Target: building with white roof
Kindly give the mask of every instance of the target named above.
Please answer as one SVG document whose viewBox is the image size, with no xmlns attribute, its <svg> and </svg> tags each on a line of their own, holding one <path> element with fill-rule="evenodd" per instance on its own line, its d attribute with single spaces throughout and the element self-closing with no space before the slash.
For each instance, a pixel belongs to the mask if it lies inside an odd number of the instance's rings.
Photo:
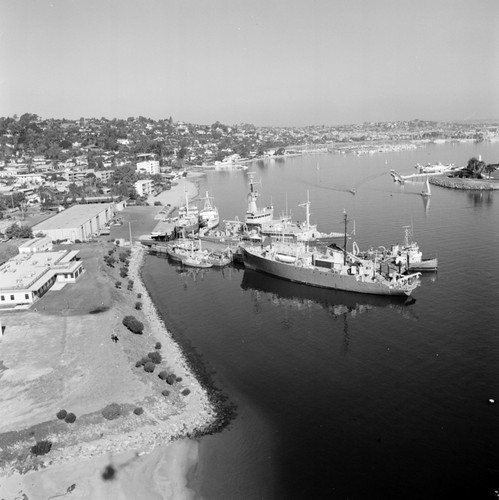
<svg viewBox="0 0 499 500">
<path fill-rule="evenodd" d="M 148 179 L 144 180 L 139 180 L 134 183 L 134 186 L 138 195 L 142 197 L 147 197 L 152 194 L 154 184 L 152 180 Z"/>
<path fill-rule="evenodd" d="M 34 238 L 30 239 L 23 243 L 18 247 L 20 254 L 29 254 L 42 252 L 47 251 L 51 251 L 53 247 L 52 239 L 45 237 L 40 238 Z"/>
<path fill-rule="evenodd" d="M 8 306 L 30 305 L 42 296 L 58 281 L 61 285 L 75 282 L 77 278 L 84 270 L 81 261 L 77 259 L 78 251 L 58 251 L 27 254 L 20 254 L 12 258 L 0 266 L 0 308 Z"/>
<path fill-rule="evenodd" d="M 145 173 L 149 175 L 154 175 L 160 173 L 160 168 L 159 161 L 155 159 L 155 155 L 151 153 L 149 154 L 142 154 L 137 156 L 138 160 L 139 160 L 136 165 L 136 171 L 139 173 Z"/>
<path fill-rule="evenodd" d="M 37 235 L 40 233 L 54 241 L 70 240 L 74 241 L 78 240 L 82 241 L 86 241 L 94 236 L 99 234 L 100 230 L 114 217 L 115 211 L 115 207 L 114 203 L 95 203 L 91 204 L 85 204 L 75 205 L 32 227 L 33 234 Z"/>
</svg>

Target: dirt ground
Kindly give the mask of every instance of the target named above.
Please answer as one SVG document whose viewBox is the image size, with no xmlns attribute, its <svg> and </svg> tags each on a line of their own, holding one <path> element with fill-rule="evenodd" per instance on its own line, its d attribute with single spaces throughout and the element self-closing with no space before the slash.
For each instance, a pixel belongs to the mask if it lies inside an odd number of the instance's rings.
<svg viewBox="0 0 499 500">
<path fill-rule="evenodd" d="M 0 479 L 0 498 L 10 500 L 13 490 L 22 484 L 23 491 L 31 491 L 29 498 L 45 498 L 41 492 L 36 493 L 35 484 L 47 484 L 47 492 L 64 486 L 67 475 L 61 471 L 78 470 L 79 489 L 84 496 L 101 487 L 100 478 L 95 472 L 111 454 L 135 457 L 139 450 L 149 451 L 157 446 L 209 425 L 214 415 L 206 393 L 193 376 L 178 347 L 171 338 L 159 317 L 140 279 L 140 267 L 145 250 L 137 241 L 139 235 L 149 232 L 157 223 L 153 216 L 162 207 L 129 207 L 119 215 L 132 223 L 112 228 L 111 233 L 95 242 L 59 247 L 78 250 L 85 270 L 75 284 L 68 284 L 61 290 L 48 292 L 27 311 L 2 311 L 0 315 L 4 329 L 4 336 L 0 338 Z M 159 340 L 163 359 L 151 375 L 135 365 L 136 361 L 154 350 Z M 122 320 L 125 315 L 133 315 L 145 324 L 143 335 L 134 335 L 123 326 Z M 37 457 L 30 453 L 31 447 L 39 440 L 51 440 L 53 447 L 47 456 Z M 119 403 L 122 415 L 111 422 L 103 417 L 102 409 L 112 403 Z M 130 251 L 129 276 L 121 278 L 119 256 Z M 76 422 L 72 425 L 57 419 L 56 413 L 62 409 L 76 414 Z M 180 377 L 173 385 L 168 385 L 157 376 L 161 369 Z M 169 455 L 176 461 L 174 452 L 154 458 L 154 454 L 145 461 L 152 470 Z M 135 246 L 115 247 L 114 238 L 125 238 L 131 232 Z M 103 258 L 112 250 L 116 261 L 114 267 L 108 267 Z M 183 463 L 187 465 L 190 446 L 181 447 Z M 132 410 L 142 407 L 145 412 L 138 417 Z M 115 288 L 116 281 L 122 281 L 121 289 Z M 110 335 L 118 335 L 118 342 L 113 342 Z M 139 310 L 134 306 L 138 301 L 143 307 Z M 170 392 L 166 397 L 161 392 L 166 389 Z M 128 290 L 129 279 L 134 285 Z"/>
</svg>

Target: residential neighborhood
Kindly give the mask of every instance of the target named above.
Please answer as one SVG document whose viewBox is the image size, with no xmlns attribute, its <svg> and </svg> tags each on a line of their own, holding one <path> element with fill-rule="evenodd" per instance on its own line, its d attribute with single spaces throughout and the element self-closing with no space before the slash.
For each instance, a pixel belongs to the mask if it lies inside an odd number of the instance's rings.
<svg viewBox="0 0 499 500">
<path fill-rule="evenodd" d="M 143 117 L 122 119 L 82 118 L 78 120 L 56 119 L 43 119 L 35 114 L 26 113 L 20 116 L 0 117 L 0 233 L 6 235 L 13 222 L 9 220 L 13 213 L 24 215 L 36 209 L 38 213 L 53 213 L 81 203 L 102 203 L 124 200 L 137 204 L 145 204 L 148 197 L 169 188 L 174 180 L 190 170 L 216 168 L 230 168 L 253 160 L 314 152 L 334 152 L 340 154 L 371 154 L 380 151 L 417 147 L 420 143 L 453 141 L 464 142 L 499 141 L 499 122 L 463 122 L 449 123 L 417 120 L 398 122 L 375 122 L 337 126 L 283 127 L 257 127 L 250 124 L 226 125 L 217 121 L 210 125 L 198 125 L 169 119 L 155 120 Z"/>
</svg>

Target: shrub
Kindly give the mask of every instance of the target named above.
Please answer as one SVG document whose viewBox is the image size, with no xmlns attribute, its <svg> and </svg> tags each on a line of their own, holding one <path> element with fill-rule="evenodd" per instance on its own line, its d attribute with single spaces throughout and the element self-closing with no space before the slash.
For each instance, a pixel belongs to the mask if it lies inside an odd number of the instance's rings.
<svg viewBox="0 0 499 500">
<path fill-rule="evenodd" d="M 132 290 L 134 285 L 134 281 L 133 280 L 129 280 L 128 283 L 128 290 Z"/>
<path fill-rule="evenodd" d="M 162 347 L 162 346 L 160 342 L 156 342 L 155 347 L 156 350 L 160 350 Z"/>
<path fill-rule="evenodd" d="M 161 354 L 157 351 L 155 351 L 148 353 L 148 357 L 152 362 L 156 364 L 160 364 L 162 360 L 162 358 Z"/>
<path fill-rule="evenodd" d="M 154 372 L 155 366 L 156 365 L 152 362 L 150 361 L 144 364 L 144 371 L 150 373 Z"/>
<path fill-rule="evenodd" d="M 182 395 L 187 396 L 189 393 L 190 395 L 190 390 L 187 388 L 185 389 L 181 392 Z"/>
<path fill-rule="evenodd" d="M 174 384 L 176 380 L 176 376 L 173 374 L 169 374 L 165 380 L 169 385 L 173 385 Z"/>
<path fill-rule="evenodd" d="M 125 316 L 123 320 L 122 321 L 123 325 L 129 329 L 131 331 L 136 334 L 142 334 L 144 327 L 143 323 L 138 320 L 133 316 L 129 315 L 130 316 Z"/>
<path fill-rule="evenodd" d="M 162 380 L 166 380 L 167 376 L 168 376 L 168 372 L 164 370 L 162 371 L 158 374 L 158 377 Z"/>
<path fill-rule="evenodd" d="M 140 299 L 141 299 L 142 295 L 141 293 L 137 293 L 137 298 Z"/>
<path fill-rule="evenodd" d="M 112 465 L 107 465 L 102 474 L 102 479 L 108 481 L 108 480 L 112 480 L 114 479 L 116 475 L 116 471 Z"/>
<path fill-rule="evenodd" d="M 64 419 L 66 423 L 74 423 L 76 419 L 76 415 L 73 413 L 68 413 Z"/>
<path fill-rule="evenodd" d="M 182 381 L 182 377 L 177 376 L 176 378 L 176 382 L 181 382 Z"/>
<path fill-rule="evenodd" d="M 31 449 L 31 453 L 38 456 L 39 455 L 44 455 L 48 453 L 51 449 L 52 445 L 52 442 L 45 440 L 43 441 L 38 441 Z"/>
<path fill-rule="evenodd" d="M 124 262 L 123 263 L 127 260 L 127 256 L 125 252 L 120 252 L 119 257 L 120 262 Z"/>
<path fill-rule="evenodd" d="M 65 419 L 67 415 L 67 411 L 63 409 L 61 409 L 56 415 L 59 420 L 63 420 Z"/>
<path fill-rule="evenodd" d="M 142 407 L 138 407 L 133 410 L 133 412 L 134 414 L 139 415 L 143 414 L 144 411 Z"/>
<path fill-rule="evenodd" d="M 121 408 L 119 404 L 115 403 L 111 403 L 104 408 L 101 413 L 102 413 L 103 417 L 107 419 L 108 420 L 112 420 L 116 419 L 121 416 Z"/>
<path fill-rule="evenodd" d="M 141 310 L 142 308 L 142 303 L 138 301 L 135 304 L 135 309 L 137 310 Z"/>
<path fill-rule="evenodd" d="M 122 284 L 121 281 L 116 281 L 115 283 L 115 287 L 119 289 L 120 289 Z"/>
<path fill-rule="evenodd" d="M 161 394 L 164 396 L 168 396 L 170 395 L 170 391 L 165 389 L 166 390 L 163 390 Z"/>
<path fill-rule="evenodd" d="M 120 277 L 125 278 L 128 276 L 127 271 L 122 268 L 120 271 Z"/>
<path fill-rule="evenodd" d="M 143 364 L 142 360 L 138 360 L 135 365 L 135 367 L 139 367 L 143 366 L 144 362 Z"/>
</svg>

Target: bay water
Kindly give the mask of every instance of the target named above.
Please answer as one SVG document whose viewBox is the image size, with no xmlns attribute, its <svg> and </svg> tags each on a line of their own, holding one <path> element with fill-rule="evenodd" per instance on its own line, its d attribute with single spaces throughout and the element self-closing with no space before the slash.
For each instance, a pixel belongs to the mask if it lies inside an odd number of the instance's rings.
<svg viewBox="0 0 499 500">
<path fill-rule="evenodd" d="M 499 162 L 499 143 L 429 145 L 413 150 L 360 156 L 329 154 L 299 156 L 254 163 L 248 169 L 255 172 L 260 205 L 274 204 L 276 216 L 287 210 L 295 220 L 304 220 L 305 210 L 297 205 L 311 198 L 311 220 L 323 231 L 342 231 L 344 210 L 361 250 L 404 241 L 403 226 L 411 226 L 425 257 L 438 256 L 439 272 L 424 275 L 409 306 L 404 300 L 324 290 L 291 283 L 239 267 L 220 269 L 186 269 L 157 256 L 146 256 L 143 278 L 164 321 L 189 358 L 236 407 L 236 415 L 222 432 L 200 438 L 198 462 L 189 479 L 195 498 L 210 500 L 239 499 L 395 499 L 498 498 L 499 476 L 499 192 L 453 191 L 433 186 L 429 201 L 420 196 L 423 182 L 397 184 L 390 177 L 390 168 L 402 174 L 414 173 L 415 163 L 441 162 L 465 165 L 469 158 L 480 155 L 487 164 Z M 199 182 L 200 196 L 208 189 L 223 219 L 244 219 L 249 180 L 246 171 L 208 172 Z"/>
</svg>

